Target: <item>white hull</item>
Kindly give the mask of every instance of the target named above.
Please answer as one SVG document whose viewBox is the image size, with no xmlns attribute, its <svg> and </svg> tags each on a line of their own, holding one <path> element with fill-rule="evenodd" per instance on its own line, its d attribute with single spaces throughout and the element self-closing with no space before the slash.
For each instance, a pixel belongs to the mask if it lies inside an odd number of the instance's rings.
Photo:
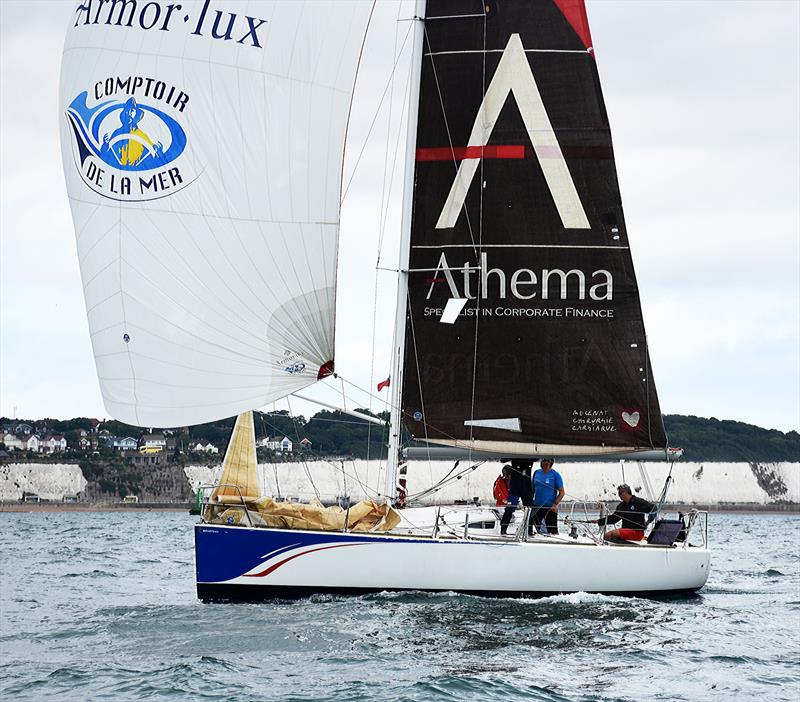
<svg viewBox="0 0 800 702">
<path fill-rule="evenodd" d="M 711 556 L 706 548 L 595 544 L 542 537 L 526 542 L 500 538 L 475 540 L 321 532 L 303 532 L 274 529 L 197 525 L 198 590 L 201 597 L 230 596 L 243 598 L 329 592 L 362 592 L 390 590 L 452 591 L 501 596 L 530 596 L 581 591 L 625 594 L 694 591 L 706 584 Z M 242 560 L 239 574 L 221 579 L 209 579 L 205 559 L 213 557 L 243 558 L 240 545 L 249 541 L 246 550 L 258 556 Z"/>
</svg>

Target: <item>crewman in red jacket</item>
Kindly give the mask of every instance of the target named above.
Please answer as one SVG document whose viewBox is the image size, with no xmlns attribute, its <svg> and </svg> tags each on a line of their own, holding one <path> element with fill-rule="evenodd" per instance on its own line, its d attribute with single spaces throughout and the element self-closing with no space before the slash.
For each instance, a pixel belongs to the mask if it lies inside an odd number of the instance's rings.
<svg viewBox="0 0 800 702">
<path fill-rule="evenodd" d="M 493 488 L 493 495 L 496 501 L 496 506 L 504 506 L 508 505 L 511 465 L 506 465 L 502 467 L 501 473 L 495 480 Z"/>
</svg>

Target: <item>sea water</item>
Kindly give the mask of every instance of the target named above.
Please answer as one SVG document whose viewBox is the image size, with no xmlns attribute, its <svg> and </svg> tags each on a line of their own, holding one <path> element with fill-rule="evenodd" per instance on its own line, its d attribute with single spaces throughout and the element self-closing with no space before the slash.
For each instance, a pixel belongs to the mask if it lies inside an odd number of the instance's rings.
<svg viewBox="0 0 800 702">
<path fill-rule="evenodd" d="M 534 600 L 481 598 L 452 594 L 381 594 L 348 598 L 325 596 L 257 604 L 202 604 L 195 599 L 192 526 L 196 518 L 177 513 L 39 513 L 0 513 L 0 689 L 3 699 L 24 700 L 408 700 L 775 700 L 797 701 L 800 697 L 800 522 L 799 516 L 711 514 L 712 569 L 707 586 L 697 596 L 656 599 L 628 598 L 578 593 Z"/>
</svg>

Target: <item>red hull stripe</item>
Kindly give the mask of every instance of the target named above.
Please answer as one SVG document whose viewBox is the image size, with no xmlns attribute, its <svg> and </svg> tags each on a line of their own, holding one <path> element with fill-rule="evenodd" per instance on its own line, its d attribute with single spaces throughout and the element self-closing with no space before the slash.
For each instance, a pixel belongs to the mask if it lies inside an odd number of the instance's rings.
<svg viewBox="0 0 800 702">
<path fill-rule="evenodd" d="M 318 551 L 320 551 L 349 546 L 353 546 L 364 545 L 361 543 L 355 543 L 351 544 L 341 544 L 313 549 L 299 553 L 284 559 L 262 571 L 254 574 L 245 574 L 245 577 L 263 577 L 268 575 L 273 572 L 286 563 L 298 557 Z"/>
<path fill-rule="evenodd" d="M 501 159 L 525 159 L 525 147 L 521 145 L 489 145 L 485 146 L 420 148 L 416 149 L 416 161 L 447 161 L 480 158 Z"/>
</svg>

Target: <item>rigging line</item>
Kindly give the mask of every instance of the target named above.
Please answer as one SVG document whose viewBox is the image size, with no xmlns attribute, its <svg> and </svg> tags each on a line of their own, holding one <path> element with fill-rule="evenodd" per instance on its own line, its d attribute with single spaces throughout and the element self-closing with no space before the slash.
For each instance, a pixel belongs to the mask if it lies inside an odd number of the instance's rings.
<svg viewBox="0 0 800 702">
<path fill-rule="evenodd" d="M 340 459 L 340 467 L 342 475 L 342 487 L 343 497 L 347 498 L 349 503 L 350 499 L 346 479 L 346 472 L 344 469 L 344 461 Z"/>
<path fill-rule="evenodd" d="M 430 58 L 433 76 L 442 113 L 445 128 L 451 152 L 455 173 L 458 174 L 459 165 L 455 153 L 454 146 L 445 108 L 434 57 L 431 54 Z M 467 199 L 465 196 L 462 206 L 466 221 L 468 230 L 475 254 L 477 259 L 477 251 L 473 231 L 466 204 Z M 423 28 L 426 42 L 430 49 L 430 44 L 427 31 L 427 26 L 423 22 Z"/>
<path fill-rule="evenodd" d="M 374 374 L 375 360 L 376 338 L 377 313 L 378 269 L 376 269 L 374 278 L 373 295 L 372 333 L 371 345 L 369 385 L 370 389 L 374 384 Z M 371 437 L 371 422 L 368 422 L 369 425 L 367 433 L 367 461 L 370 457 Z M 372 399 L 370 396 L 368 404 L 369 411 L 372 412 Z M 344 389 L 344 384 L 342 381 L 342 386 Z"/>
<path fill-rule="evenodd" d="M 378 491 L 371 488 L 367 485 L 359 478 L 357 473 L 354 475 L 348 473 L 344 468 L 343 461 L 341 466 L 336 466 L 334 462 L 329 459 L 323 459 L 323 462 L 327 463 L 336 470 L 341 470 L 342 473 L 347 475 L 355 480 L 362 488 L 367 497 L 371 494 L 375 497 L 380 497 L 381 493 Z M 353 459 L 354 469 L 355 471 L 355 462 Z"/>
<path fill-rule="evenodd" d="M 428 426 L 441 434 L 444 438 L 456 441 L 463 441 L 463 439 L 459 439 L 443 429 L 427 422 L 423 418 L 423 423 L 426 427 L 426 432 Z M 372 395 L 369 390 L 364 389 L 343 377 L 341 374 L 337 374 L 337 377 L 342 379 L 347 384 L 362 392 L 367 395 Z M 405 417 L 412 417 L 408 413 L 404 411 L 401 406 L 401 414 Z M 391 402 L 387 400 L 387 404 L 392 408 Z"/>
<path fill-rule="evenodd" d="M 317 499 L 320 500 L 320 494 L 314 482 L 309 468 L 305 459 L 303 459 L 302 462 L 305 472 L 313 489 Z M 289 396 L 286 397 L 289 413 L 293 422 L 298 443 L 300 442 L 299 433 L 297 429 L 297 421 L 292 412 Z"/>
<path fill-rule="evenodd" d="M 397 136 L 395 140 L 394 154 L 390 174 L 389 193 L 393 192 L 392 191 L 395 175 L 397 171 L 398 156 L 401 152 L 400 145 L 401 139 L 404 132 L 402 118 L 397 131 Z M 410 85 L 413 69 L 408 71 L 406 78 L 406 84 L 403 93 L 403 100 L 400 112 L 401 115 L 407 115 L 406 106 L 410 91 Z M 387 205 L 379 234 L 379 254 L 377 264 L 380 264 L 380 258 L 388 220 L 388 216 L 390 207 Z"/>
<path fill-rule="evenodd" d="M 291 406 L 290 396 L 287 395 L 286 400 L 287 400 L 287 404 L 289 408 L 289 414 L 292 420 L 294 426 L 296 439 L 299 444 L 300 441 L 300 437 L 298 429 L 298 424 L 297 420 L 292 411 Z"/>
<path fill-rule="evenodd" d="M 321 501 L 321 496 L 315 484 L 309 468 L 306 461 L 303 459 L 302 464 L 305 472 L 308 478 L 317 499 Z"/>
<path fill-rule="evenodd" d="M 376 268 L 374 278 L 373 291 L 372 329 L 370 363 L 369 385 L 371 389 L 375 382 L 375 361 L 377 326 L 377 317 L 379 274 L 377 267 L 380 263 L 386 222 L 388 218 L 389 203 L 397 154 L 396 150 L 393 158 L 389 181 L 388 192 L 386 186 L 386 165 L 388 161 L 394 98 L 394 72 L 393 70 L 389 80 L 390 90 L 389 113 L 387 121 L 386 146 L 384 162 L 381 206 L 379 212 L 379 235 L 377 243 L 376 260 Z M 394 34 L 393 60 L 396 64 L 400 61 L 397 49 L 399 32 L 399 18 L 403 3 L 398 3 L 397 15 Z M 369 463 L 371 451 L 371 435 L 372 423 L 368 423 L 366 455 Z M 372 397 L 369 396 L 368 409 L 372 413 Z M 413 26 L 409 25 L 406 36 Z"/>
<path fill-rule="evenodd" d="M 426 428 L 426 436 L 427 434 L 427 426 L 441 434 L 445 439 L 449 439 L 453 441 L 464 441 L 454 436 L 445 430 L 430 423 L 423 419 L 423 423 Z M 346 379 L 343 379 L 345 383 L 368 395 L 371 395 L 370 391 L 366 390 Z M 410 414 L 402 409 L 402 407 L 400 408 L 402 416 L 411 418 Z M 394 407 L 387 398 L 386 402 L 389 407 Z M 339 378 L 343 377 L 339 374 L 337 374 Z"/>
<path fill-rule="evenodd" d="M 387 84 L 382 95 L 366 136 L 363 143 L 349 180 L 339 201 L 343 203 L 346 198 L 353 181 L 370 136 L 375 125 L 382 106 L 391 83 L 387 81 Z M 393 66 L 390 77 L 390 81 L 393 76 L 399 62 L 399 57 L 402 53 L 409 35 L 414 24 L 409 24 L 409 28 L 406 33 L 398 57 Z"/>
<path fill-rule="evenodd" d="M 473 349 L 473 366 L 471 392 L 469 439 L 474 440 L 474 427 L 472 423 L 475 418 L 475 408 L 477 373 L 477 361 L 479 338 L 480 314 L 480 295 L 476 295 L 476 310 Z M 485 159 L 480 160 L 479 207 L 478 236 L 479 251 L 482 246 L 485 170 Z M 486 90 L 486 30 L 487 26 L 486 15 L 486 5 L 482 4 L 484 14 L 482 32 L 483 47 L 482 62 L 482 90 L 481 113 L 485 113 L 484 105 Z M 483 119 L 482 114 L 478 119 Z"/>
<path fill-rule="evenodd" d="M 414 354 L 416 376 L 420 401 L 420 409 L 423 419 L 423 426 L 425 434 L 425 441 L 428 442 L 428 426 L 424 400 L 418 351 L 416 339 L 414 320 L 410 291 L 410 287 L 407 290 L 407 314 L 410 324 L 412 346 Z M 428 458 L 428 464 L 430 479 L 433 483 L 432 466 L 432 462 L 429 453 Z M 402 416 L 402 406 L 401 408 L 401 418 Z"/>
<path fill-rule="evenodd" d="M 385 151 L 384 156 L 381 191 L 381 205 L 380 203 L 378 222 L 380 231 L 382 223 L 384 219 L 384 206 L 388 211 L 388 197 L 386 188 L 387 170 L 387 166 L 389 159 L 389 149 L 393 111 L 394 95 L 394 72 L 390 75 L 389 82 L 389 105 L 387 122 Z M 393 55 L 393 61 L 397 61 L 397 47 L 399 31 L 399 22 L 395 21 Z M 380 262 L 380 239 L 379 237 L 377 261 Z M 397 19 L 398 21 L 401 9 L 401 3 L 398 3 Z"/>
<path fill-rule="evenodd" d="M 362 480 L 359 475 L 356 464 L 355 459 L 351 459 L 353 466 L 353 471 L 359 483 L 364 491 L 365 495 L 372 494 L 375 498 L 379 497 L 379 491 L 376 489 L 374 490 L 369 487 L 369 482 L 370 464 L 369 460 L 365 463 L 366 473 L 366 479 Z"/>
<path fill-rule="evenodd" d="M 355 421 L 347 420 L 330 419 L 324 418 L 320 418 L 315 415 L 309 420 L 309 424 L 311 421 L 318 422 L 325 422 L 343 424 L 349 424 L 359 426 L 365 426 L 365 424 L 369 427 L 373 426 L 372 422 Z"/>
<path fill-rule="evenodd" d="M 651 448 L 655 448 L 653 444 L 652 433 L 652 419 L 650 407 L 650 384 L 651 386 L 648 338 L 645 332 L 645 348 L 644 359 L 646 394 L 646 398 L 648 422 L 648 436 Z M 664 432 L 666 439 L 666 426 Z M 669 444 L 668 439 L 667 441 L 667 447 Z"/>
<path fill-rule="evenodd" d="M 276 492 L 278 499 L 281 499 L 281 494 L 278 473 L 277 464 L 273 461 L 272 463 L 275 480 Z M 264 412 L 256 411 L 261 421 L 262 428 L 262 432 L 265 438 L 269 438 L 266 429 L 266 424 L 264 418 L 265 414 Z M 266 483 L 266 471 L 263 471 L 264 478 Z"/>
<path fill-rule="evenodd" d="M 438 482 L 433 484 L 428 488 L 412 495 L 408 496 L 407 499 L 421 499 L 426 496 L 439 491 L 447 485 L 453 484 L 465 476 L 472 472 L 485 463 L 485 460 L 475 464 L 470 464 L 457 473 L 453 474 L 452 473 L 456 466 L 455 466 L 442 478 Z"/>
<path fill-rule="evenodd" d="M 359 51 L 354 79 L 350 92 L 348 110 L 345 128 L 340 175 L 339 192 L 339 215 L 341 215 L 341 206 L 349 188 L 349 184 L 343 191 L 343 187 L 345 171 L 345 160 L 344 156 L 346 149 L 352 111 L 352 106 L 355 95 L 357 79 L 360 73 L 361 63 L 362 58 L 377 1 L 373 0 L 372 4 Z M 358 161 L 353 171 L 353 176 L 358 165 Z"/>
</svg>

